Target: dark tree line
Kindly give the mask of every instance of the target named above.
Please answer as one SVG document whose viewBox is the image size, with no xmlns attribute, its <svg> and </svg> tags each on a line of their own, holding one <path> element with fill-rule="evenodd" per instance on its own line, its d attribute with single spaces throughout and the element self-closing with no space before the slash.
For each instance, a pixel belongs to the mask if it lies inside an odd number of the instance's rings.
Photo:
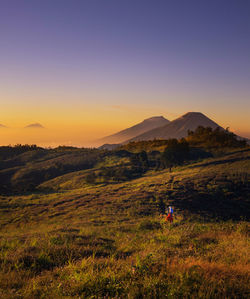
<svg viewBox="0 0 250 299">
<path fill-rule="evenodd" d="M 247 141 L 244 139 L 239 139 L 234 133 L 230 132 L 228 128 L 225 130 L 219 127 L 215 128 L 217 129 L 213 129 L 210 127 L 206 127 L 200 126 L 194 131 L 190 131 L 189 129 L 187 139 L 190 144 L 195 146 L 197 145 L 202 146 L 206 148 L 227 148 L 244 147 L 247 145 Z"/>
<path fill-rule="evenodd" d="M 37 150 L 43 148 L 38 147 L 34 144 L 35 145 L 30 145 L 24 144 L 26 145 L 16 144 L 18 145 L 10 146 L 0 146 L 0 159 L 8 159 L 20 154 L 24 153 L 24 152 Z"/>
</svg>

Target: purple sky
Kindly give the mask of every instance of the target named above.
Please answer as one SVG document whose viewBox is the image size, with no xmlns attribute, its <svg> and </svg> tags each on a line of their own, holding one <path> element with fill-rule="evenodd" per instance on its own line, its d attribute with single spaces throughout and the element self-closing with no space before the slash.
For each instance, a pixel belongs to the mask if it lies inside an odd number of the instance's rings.
<svg viewBox="0 0 250 299">
<path fill-rule="evenodd" d="M 93 105 L 104 111 L 110 107 L 120 107 L 125 109 L 144 107 L 138 118 L 147 117 L 153 114 L 163 114 L 170 119 L 172 114 L 178 116 L 188 111 L 201 111 L 223 125 L 232 127 L 250 136 L 250 38 L 250 0 L 178 1 L 116 0 L 39 0 L 1 0 L 0 6 L 0 101 L 5 109 L 0 112 L 0 123 L 11 122 L 12 118 L 7 116 L 13 113 L 18 121 L 18 112 L 30 108 L 34 116 L 32 122 L 49 122 L 49 117 L 36 114 L 36 108 L 54 107 L 59 104 L 66 109 L 70 105 L 74 105 L 77 109 L 94 110 Z M 131 113 L 131 122 L 136 121 L 137 112 Z M 124 111 L 122 125 L 128 116 Z M 119 124 L 119 120 L 111 117 L 113 123 Z M 104 116 L 104 122 L 109 118 Z M 61 119 L 65 116 L 62 112 Z"/>
</svg>

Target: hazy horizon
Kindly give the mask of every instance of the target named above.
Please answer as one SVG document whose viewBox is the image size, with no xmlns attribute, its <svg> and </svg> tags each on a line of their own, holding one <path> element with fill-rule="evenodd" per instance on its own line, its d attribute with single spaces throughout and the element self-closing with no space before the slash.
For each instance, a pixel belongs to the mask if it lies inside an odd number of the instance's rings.
<svg viewBox="0 0 250 299">
<path fill-rule="evenodd" d="M 135 125 L 152 116 L 162 116 L 171 121 L 181 116 L 174 113 L 167 115 L 150 115 L 146 117 L 138 119 L 135 118 L 134 122 L 132 121 L 121 123 L 116 127 L 100 130 L 99 127 L 91 127 L 90 123 L 88 128 L 84 127 L 84 125 L 76 124 L 66 126 L 64 122 L 61 125 L 65 127 L 60 129 L 60 123 L 51 127 L 39 122 L 44 128 L 28 127 L 26 126 L 34 123 L 24 123 L 20 126 L 12 127 L 8 126 L 0 128 L 2 145 L 29 144 L 36 144 L 43 147 L 56 147 L 60 145 L 83 147 L 92 147 L 97 145 L 96 140 L 118 132 L 119 131 Z M 242 137 L 250 138 L 250 134 L 231 129 L 231 127 L 227 124 L 222 124 L 219 120 L 205 114 L 207 116 L 224 128 L 229 127 L 229 130 Z"/>
<path fill-rule="evenodd" d="M 36 144 L 46 146 L 56 146 L 60 144 L 79 146 L 89 146 L 91 140 L 109 135 L 136 124 L 149 117 L 160 115 L 172 120 L 189 111 L 200 111 L 223 127 L 227 128 L 239 135 L 250 139 L 250 17 L 250 1 L 216 1 L 202 2 L 197 0 L 187 1 L 167 1 L 159 0 L 155 2 L 145 0 L 125 1 L 82 1 L 50 0 L 39 1 L 19 0 L 5 1 L 1 1 L 0 21 L 0 66 L 0 123 L 9 128 L 0 128 L 0 145 L 23 143 Z M 33 123 L 39 123 L 46 128 L 28 131 L 21 128 Z"/>
</svg>

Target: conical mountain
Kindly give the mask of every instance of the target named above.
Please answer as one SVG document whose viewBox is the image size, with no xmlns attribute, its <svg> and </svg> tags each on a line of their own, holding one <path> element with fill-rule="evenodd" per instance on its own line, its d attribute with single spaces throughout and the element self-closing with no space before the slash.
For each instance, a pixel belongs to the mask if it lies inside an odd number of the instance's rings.
<svg viewBox="0 0 250 299">
<path fill-rule="evenodd" d="M 33 123 L 28 125 L 24 128 L 34 128 L 34 129 L 38 128 L 39 129 L 44 128 L 43 125 L 42 125 L 39 123 Z"/>
<path fill-rule="evenodd" d="M 179 138 L 186 137 L 188 133 L 188 130 L 195 130 L 199 126 L 209 127 L 214 128 L 220 127 L 219 125 L 207 117 L 203 114 L 199 112 L 188 112 L 182 116 L 173 121 L 172 121 L 165 125 L 161 127 L 148 131 L 133 138 L 127 141 L 134 141 L 145 140 L 160 139 Z"/>
<path fill-rule="evenodd" d="M 155 116 L 157 117 L 153 117 L 146 119 L 140 123 L 109 136 L 103 138 L 98 140 L 97 142 L 101 144 L 114 144 L 121 143 L 127 140 L 144 133 L 150 130 L 161 127 L 169 123 L 169 121 L 162 116 Z"/>
</svg>

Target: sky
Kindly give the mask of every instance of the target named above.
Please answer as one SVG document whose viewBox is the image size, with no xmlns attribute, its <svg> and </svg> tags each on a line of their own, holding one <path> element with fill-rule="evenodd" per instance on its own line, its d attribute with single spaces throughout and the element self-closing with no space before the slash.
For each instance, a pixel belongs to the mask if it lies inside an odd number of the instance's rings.
<svg viewBox="0 0 250 299">
<path fill-rule="evenodd" d="M 0 144 L 33 143 L 46 146 L 55 146 L 59 144 L 83 146 L 91 144 L 91 140 L 111 134 L 135 124 L 149 117 L 160 115 L 172 120 L 189 111 L 200 111 L 224 127 L 250 139 L 250 0 L 211 0 L 207 1 L 195 0 L 80 0 L 0 0 L 0 123 L 9 128 L 0 128 Z M 31 123 L 41 123 L 45 129 L 23 129 Z"/>
</svg>

